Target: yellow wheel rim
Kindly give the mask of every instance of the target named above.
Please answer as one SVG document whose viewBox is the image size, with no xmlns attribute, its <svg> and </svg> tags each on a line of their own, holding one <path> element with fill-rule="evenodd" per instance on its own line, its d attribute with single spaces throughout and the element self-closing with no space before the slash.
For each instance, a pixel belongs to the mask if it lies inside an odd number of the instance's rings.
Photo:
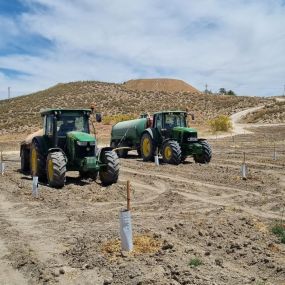
<svg viewBox="0 0 285 285">
<path fill-rule="evenodd" d="M 164 155 L 167 160 L 170 160 L 172 156 L 172 150 L 170 146 L 166 146 L 164 150 Z"/>
<path fill-rule="evenodd" d="M 144 137 L 143 144 L 143 153 L 145 157 L 146 155 L 146 157 L 150 155 L 151 148 L 151 144 L 150 139 L 146 137 L 145 139 Z"/>
<path fill-rule="evenodd" d="M 37 152 L 35 148 L 32 148 L 31 157 L 31 165 L 32 175 L 37 175 Z"/>
<path fill-rule="evenodd" d="M 53 176 L 54 172 L 53 168 L 53 164 L 52 160 L 49 160 L 48 163 L 48 180 L 51 181 L 53 180 Z"/>
</svg>

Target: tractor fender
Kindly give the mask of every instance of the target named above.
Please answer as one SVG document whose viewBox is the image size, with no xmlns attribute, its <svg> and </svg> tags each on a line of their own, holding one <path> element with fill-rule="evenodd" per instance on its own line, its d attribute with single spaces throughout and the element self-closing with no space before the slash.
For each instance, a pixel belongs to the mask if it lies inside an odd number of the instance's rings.
<svg viewBox="0 0 285 285">
<path fill-rule="evenodd" d="M 44 156 L 46 156 L 48 152 L 48 148 L 46 142 L 42 136 L 37 136 L 33 138 L 31 144 L 31 145 L 35 142 L 39 145 L 40 151 Z"/>
<path fill-rule="evenodd" d="M 145 129 L 143 133 L 142 132 L 141 137 L 146 133 L 148 133 L 151 137 L 153 140 L 154 138 L 153 130 L 150 128 L 146 128 L 148 129 Z"/>
</svg>

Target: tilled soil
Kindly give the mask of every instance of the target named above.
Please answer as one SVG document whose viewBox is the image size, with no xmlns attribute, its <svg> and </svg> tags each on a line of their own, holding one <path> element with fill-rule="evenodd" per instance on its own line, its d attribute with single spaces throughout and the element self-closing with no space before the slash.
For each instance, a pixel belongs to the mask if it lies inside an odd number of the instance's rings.
<svg viewBox="0 0 285 285">
<path fill-rule="evenodd" d="M 62 190 L 52 189 L 45 185 L 40 185 L 38 198 L 31 197 L 31 178 L 22 174 L 18 171 L 20 165 L 18 154 L 12 153 L 4 154 L 7 170 L 4 176 L 0 176 L 0 260 L 0 284 L 202 284 L 264 284 L 285 285 L 285 246 L 271 231 L 271 227 L 282 219 L 284 225 L 285 189 L 285 126 L 271 128 L 260 128 L 255 130 L 255 134 L 245 135 L 209 141 L 213 148 L 213 158 L 210 164 L 206 165 L 195 164 L 190 157 L 180 166 L 164 165 L 156 166 L 152 163 L 145 163 L 133 153 L 126 159 L 121 161 L 121 166 L 119 183 L 106 188 L 102 187 L 99 181 L 80 180 L 75 173 L 68 173 L 67 184 Z M 105 244 L 119 237 L 119 212 L 126 204 L 126 180 L 131 180 L 133 235 L 138 236 L 149 236 L 161 245 L 155 252 L 140 254 L 128 254 L 121 252 L 110 254 L 103 250 Z M 244 154 L 249 171 L 246 181 L 241 178 L 240 169 Z M 273 137 L 277 159 L 273 160 Z"/>
</svg>

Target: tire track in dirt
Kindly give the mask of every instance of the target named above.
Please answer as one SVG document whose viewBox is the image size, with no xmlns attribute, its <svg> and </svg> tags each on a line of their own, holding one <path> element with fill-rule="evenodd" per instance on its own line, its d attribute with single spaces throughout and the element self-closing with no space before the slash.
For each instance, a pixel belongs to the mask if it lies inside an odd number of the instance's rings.
<svg viewBox="0 0 285 285">
<path fill-rule="evenodd" d="M 198 181 L 185 179 L 185 178 L 177 176 L 173 177 L 167 176 L 168 175 L 150 173 L 140 170 L 139 174 L 145 176 L 150 176 L 156 178 L 161 178 L 169 181 L 186 183 L 191 185 L 195 185 L 200 188 L 205 187 L 212 189 L 226 191 L 233 191 L 237 194 L 231 194 L 227 196 L 217 196 L 220 198 L 210 197 L 205 197 L 201 196 L 201 193 L 197 195 L 197 194 L 190 193 L 184 189 L 175 187 L 177 188 L 171 192 L 175 193 L 180 194 L 186 198 L 217 206 L 221 206 L 232 207 L 239 210 L 249 213 L 249 214 L 263 218 L 272 219 L 280 219 L 281 215 L 269 212 L 264 212 L 264 210 L 257 210 L 250 207 L 244 206 L 240 206 L 236 205 L 234 198 L 243 194 L 256 196 L 261 197 L 263 196 L 259 193 L 254 192 L 231 187 L 217 185 L 213 184 L 205 183 Z M 132 173 L 136 173 L 138 172 L 124 166 L 122 169 L 123 172 Z M 224 202 L 224 199 L 228 198 L 234 202 Z"/>
</svg>

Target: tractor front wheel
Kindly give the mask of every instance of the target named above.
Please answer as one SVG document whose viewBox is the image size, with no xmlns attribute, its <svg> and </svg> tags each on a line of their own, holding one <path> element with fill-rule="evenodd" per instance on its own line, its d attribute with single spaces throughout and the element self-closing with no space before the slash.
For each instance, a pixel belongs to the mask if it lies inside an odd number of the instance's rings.
<svg viewBox="0 0 285 285">
<path fill-rule="evenodd" d="M 104 151 L 101 155 L 101 162 L 105 165 L 103 166 L 102 166 L 99 172 L 100 179 L 103 185 L 106 186 L 110 185 L 117 182 L 119 174 L 119 159 L 115 151 Z"/>
<path fill-rule="evenodd" d="M 197 163 L 205 164 L 210 162 L 210 161 L 212 157 L 212 152 L 211 147 L 207 141 L 201 141 L 200 143 L 202 147 L 202 154 L 200 155 L 194 155 L 194 161 Z"/>
<path fill-rule="evenodd" d="M 27 149 L 23 148 L 22 147 L 21 154 L 21 172 L 24 173 L 29 171 L 30 167 L 29 153 Z"/>
<path fill-rule="evenodd" d="M 166 163 L 177 165 L 181 163 L 181 149 L 179 143 L 175 141 L 170 140 L 163 144 L 162 151 L 163 161 Z"/>
<path fill-rule="evenodd" d="M 154 157 L 155 147 L 154 142 L 152 138 L 149 133 L 144 133 L 141 139 L 140 149 L 142 158 L 143 158 L 143 161 L 153 161 Z"/>
<path fill-rule="evenodd" d="M 53 152 L 48 154 L 46 167 L 48 182 L 51 187 L 57 188 L 61 188 L 63 187 L 65 183 L 66 165 L 66 159 L 63 153 L 61 152 Z"/>
</svg>

